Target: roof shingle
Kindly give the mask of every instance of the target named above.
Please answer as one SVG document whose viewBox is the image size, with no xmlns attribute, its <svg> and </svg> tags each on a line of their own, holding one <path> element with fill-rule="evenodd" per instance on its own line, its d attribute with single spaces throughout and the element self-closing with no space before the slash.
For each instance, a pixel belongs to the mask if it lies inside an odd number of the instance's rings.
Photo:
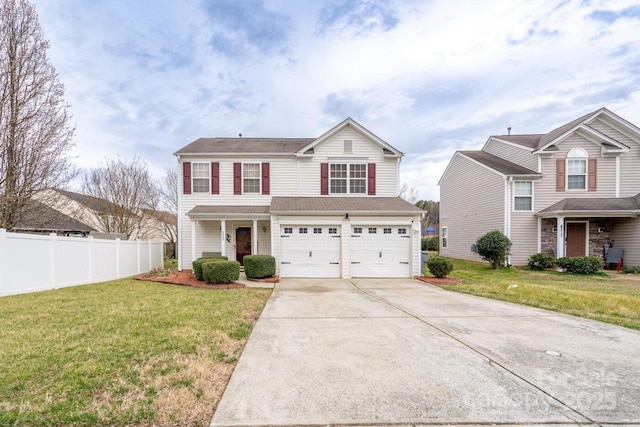
<svg viewBox="0 0 640 427">
<path fill-rule="evenodd" d="M 200 138 L 179 150 L 174 154 L 178 155 L 183 154 L 200 154 L 217 153 L 221 154 L 240 153 L 264 153 L 293 154 L 305 147 L 315 140 L 315 138 Z"/>
<path fill-rule="evenodd" d="M 512 176 L 538 176 L 542 177 L 542 174 L 508 161 L 499 157 L 480 150 L 474 151 L 459 151 L 457 152 L 472 159 L 482 164 L 505 175 Z"/>
<path fill-rule="evenodd" d="M 307 212 L 351 214 L 358 213 L 399 214 L 418 214 L 423 211 L 414 205 L 398 197 L 324 197 L 273 197 L 271 204 L 270 213 L 284 213 Z"/>
</svg>

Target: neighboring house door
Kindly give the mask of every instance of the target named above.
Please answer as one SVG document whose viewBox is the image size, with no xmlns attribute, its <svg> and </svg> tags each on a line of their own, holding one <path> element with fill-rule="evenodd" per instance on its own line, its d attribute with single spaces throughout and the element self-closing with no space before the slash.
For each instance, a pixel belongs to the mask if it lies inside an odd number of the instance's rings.
<svg viewBox="0 0 640 427">
<path fill-rule="evenodd" d="M 566 257 L 574 257 L 585 256 L 586 252 L 586 223 L 566 223 Z"/>
<path fill-rule="evenodd" d="M 249 227 L 241 227 L 236 229 L 236 260 L 243 266 L 243 259 L 245 255 L 251 255 L 251 241 L 252 243 L 251 228 Z"/>
</svg>

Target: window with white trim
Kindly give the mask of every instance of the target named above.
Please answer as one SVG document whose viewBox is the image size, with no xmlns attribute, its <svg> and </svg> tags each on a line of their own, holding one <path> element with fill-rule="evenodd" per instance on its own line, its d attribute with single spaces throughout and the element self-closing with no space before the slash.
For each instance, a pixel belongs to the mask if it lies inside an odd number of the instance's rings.
<svg viewBox="0 0 640 427">
<path fill-rule="evenodd" d="M 299 234 L 307 234 L 307 228 L 305 227 L 303 228 L 299 228 Z"/>
<path fill-rule="evenodd" d="M 329 228 L 328 231 L 329 234 L 337 234 L 337 228 Z"/>
<path fill-rule="evenodd" d="M 367 191 L 367 164 L 363 163 L 353 163 L 349 164 L 345 163 L 330 164 L 329 179 L 330 177 L 330 194 L 365 194 Z"/>
<path fill-rule="evenodd" d="M 314 228 L 314 234 L 322 234 L 322 228 Z"/>
<path fill-rule="evenodd" d="M 260 163 L 243 163 L 242 168 L 243 189 L 243 193 L 261 193 L 260 178 Z"/>
<path fill-rule="evenodd" d="M 284 230 L 284 234 L 292 234 L 292 232 L 293 232 L 291 227 L 285 227 Z"/>
<path fill-rule="evenodd" d="M 354 227 L 354 234 L 362 234 L 362 227 Z"/>
<path fill-rule="evenodd" d="M 383 228 L 383 234 L 391 234 L 391 228 Z"/>
<path fill-rule="evenodd" d="M 442 238 L 441 247 L 443 248 L 447 248 L 448 246 L 448 227 L 442 227 Z"/>
<path fill-rule="evenodd" d="M 371 234 L 376 234 L 377 232 L 377 228 L 375 227 L 369 227 L 368 229 L 368 233 Z"/>
<path fill-rule="evenodd" d="M 210 170 L 211 168 L 209 163 L 192 163 L 192 189 L 193 193 L 209 193 L 210 189 Z"/>
<path fill-rule="evenodd" d="M 407 229 L 405 228 L 398 228 L 398 234 L 404 235 L 407 234 Z"/>
<path fill-rule="evenodd" d="M 516 211 L 532 211 L 533 186 L 532 181 L 514 181 L 514 200 L 513 209 Z"/>
<path fill-rule="evenodd" d="M 588 154 L 586 150 L 577 147 L 570 150 L 567 156 L 567 190 L 587 190 L 587 166 Z"/>
</svg>

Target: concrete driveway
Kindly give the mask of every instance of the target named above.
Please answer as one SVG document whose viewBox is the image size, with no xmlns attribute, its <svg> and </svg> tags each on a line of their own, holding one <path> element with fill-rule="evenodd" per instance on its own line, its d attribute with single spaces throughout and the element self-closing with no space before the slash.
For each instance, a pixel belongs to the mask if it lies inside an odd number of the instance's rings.
<svg viewBox="0 0 640 427">
<path fill-rule="evenodd" d="M 612 423 L 640 424 L 640 332 L 537 309 L 450 292 L 413 280 L 315 280 L 287 279 L 278 284 L 255 327 L 214 416 L 212 425 L 407 424 L 565 424 L 604 425 Z"/>
</svg>

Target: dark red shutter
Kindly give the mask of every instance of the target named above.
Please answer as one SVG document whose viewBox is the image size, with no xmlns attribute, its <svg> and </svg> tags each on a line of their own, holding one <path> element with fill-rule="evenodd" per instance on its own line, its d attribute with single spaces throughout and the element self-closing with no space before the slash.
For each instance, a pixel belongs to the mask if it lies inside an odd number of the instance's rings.
<svg viewBox="0 0 640 427">
<path fill-rule="evenodd" d="M 219 182 L 220 184 L 219 175 L 219 163 L 217 162 L 212 162 L 211 165 L 211 194 L 219 194 Z"/>
<path fill-rule="evenodd" d="M 565 192 L 565 181 L 566 183 L 565 174 L 565 159 L 558 159 L 556 162 L 556 192 Z"/>
<path fill-rule="evenodd" d="M 268 163 L 262 163 L 261 167 L 262 181 L 262 194 L 265 195 L 269 195 L 270 193 L 270 164 Z"/>
<path fill-rule="evenodd" d="M 588 162 L 588 191 L 596 191 L 597 189 L 597 159 L 589 159 Z"/>
<path fill-rule="evenodd" d="M 329 167 L 328 163 L 322 163 L 320 164 L 321 174 L 321 195 L 328 195 L 329 193 Z"/>
<path fill-rule="evenodd" d="M 234 163 L 234 173 L 233 177 L 234 189 L 234 193 L 235 195 L 242 194 L 242 164 L 240 163 Z"/>
<path fill-rule="evenodd" d="M 376 164 L 374 163 L 369 163 L 368 166 L 367 178 L 368 182 L 368 195 L 376 195 Z"/>
<path fill-rule="evenodd" d="M 183 194 L 191 194 L 191 162 L 183 162 Z"/>
</svg>

